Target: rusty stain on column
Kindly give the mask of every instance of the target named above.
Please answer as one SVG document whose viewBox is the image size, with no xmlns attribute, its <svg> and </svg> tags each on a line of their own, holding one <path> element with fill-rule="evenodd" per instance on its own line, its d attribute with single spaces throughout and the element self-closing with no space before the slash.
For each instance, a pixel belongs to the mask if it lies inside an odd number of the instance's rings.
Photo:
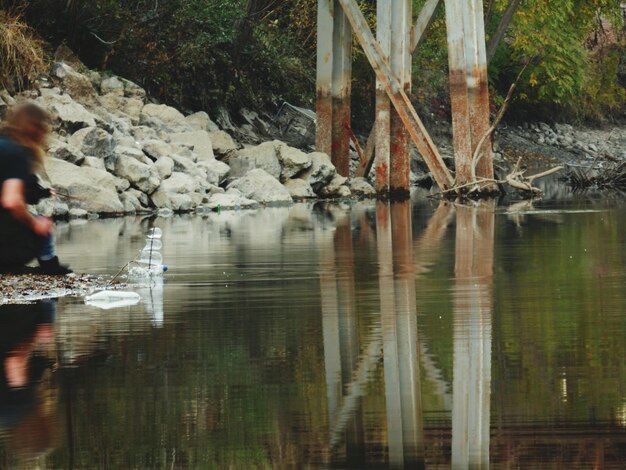
<svg viewBox="0 0 626 470">
<path fill-rule="evenodd" d="M 391 21 L 391 48 L 390 63 L 392 71 L 406 95 L 410 95 L 411 87 L 411 60 L 412 56 L 410 50 L 412 19 L 412 0 L 397 0 L 392 2 Z M 391 112 L 390 127 L 391 169 L 389 177 L 390 196 L 399 199 L 407 199 L 410 195 L 410 164 L 409 133 L 394 107 Z"/>
<path fill-rule="evenodd" d="M 350 106 L 352 58 L 352 30 L 349 22 L 339 5 L 335 2 L 334 11 L 333 42 L 332 66 L 332 99 L 333 113 L 331 159 L 339 174 L 348 177 L 350 160 Z"/>
<path fill-rule="evenodd" d="M 475 152 L 477 145 L 490 128 L 489 113 L 489 99 L 486 50 L 485 33 L 482 0 L 467 0 L 464 4 L 465 40 L 466 78 L 467 83 L 471 138 L 472 142 L 472 156 Z M 476 176 L 486 178 L 493 178 L 492 146 L 490 137 L 481 145 L 481 157 L 476 167 Z"/>
<path fill-rule="evenodd" d="M 410 101 L 399 82 L 395 78 L 383 51 L 373 35 L 362 13 L 354 0 L 338 0 L 350 22 L 355 33 L 377 77 L 381 82 L 400 117 L 407 128 L 412 140 L 431 171 L 438 186 L 442 191 L 448 189 L 453 185 L 453 180 L 442 158 Z"/>
<path fill-rule="evenodd" d="M 387 197 L 389 193 L 390 155 L 391 151 L 390 144 L 390 120 L 392 106 L 385 90 L 384 85 L 378 78 L 376 84 L 376 122 L 374 131 L 375 137 L 375 157 L 374 166 L 375 182 L 374 186 L 378 196 Z M 388 61 L 391 53 L 391 2 L 382 1 L 378 1 L 377 4 L 376 30 L 377 40 L 384 54 L 384 58 Z"/>
<path fill-rule="evenodd" d="M 448 49 L 449 78 L 454 150 L 455 156 L 455 184 L 460 185 L 468 183 L 472 180 L 471 164 L 472 152 L 472 146 L 469 101 L 467 86 L 465 52 L 463 8 L 463 3 L 472 0 L 445 0 Z"/>
<path fill-rule="evenodd" d="M 334 0 L 318 0 L 317 25 L 317 66 L 316 89 L 316 150 L 331 155 L 332 151 L 332 82 L 333 60 L 333 26 Z"/>
</svg>

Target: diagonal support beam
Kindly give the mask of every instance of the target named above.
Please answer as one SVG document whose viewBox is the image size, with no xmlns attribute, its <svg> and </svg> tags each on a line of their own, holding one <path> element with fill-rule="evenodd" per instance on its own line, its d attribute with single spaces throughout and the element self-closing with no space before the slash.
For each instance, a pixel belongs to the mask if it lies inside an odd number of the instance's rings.
<svg viewBox="0 0 626 470">
<path fill-rule="evenodd" d="M 414 54 L 423 39 L 425 31 L 427 30 L 434 20 L 436 10 L 442 0 L 427 0 L 427 1 L 422 8 L 418 17 L 412 29 L 411 34 L 410 50 L 411 54 Z"/>
<path fill-rule="evenodd" d="M 453 186 L 453 179 L 442 158 L 411 103 L 403 88 L 395 78 L 390 66 L 386 60 L 380 46 L 374 37 L 362 13 L 354 0 L 338 0 L 342 7 L 378 79 L 384 87 L 399 116 L 409 133 L 418 150 L 424 159 L 440 189 L 445 191 Z"/>
</svg>

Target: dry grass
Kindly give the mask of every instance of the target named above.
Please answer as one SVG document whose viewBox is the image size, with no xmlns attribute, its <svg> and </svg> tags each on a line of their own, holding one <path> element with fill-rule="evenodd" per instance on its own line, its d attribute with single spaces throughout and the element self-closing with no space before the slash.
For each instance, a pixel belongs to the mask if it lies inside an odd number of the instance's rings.
<svg viewBox="0 0 626 470">
<path fill-rule="evenodd" d="M 18 16 L 13 16 L 0 10 L 0 87 L 13 91 L 22 90 L 29 85 L 36 76 L 46 70 L 46 64 L 43 43 L 31 28 L 26 25 Z"/>
<path fill-rule="evenodd" d="M 622 191 L 626 191 L 626 161 L 612 166 L 603 170 L 587 171 L 576 169 L 570 172 L 569 177 L 569 183 L 573 188 L 582 190 L 587 189 L 614 189 Z"/>
</svg>

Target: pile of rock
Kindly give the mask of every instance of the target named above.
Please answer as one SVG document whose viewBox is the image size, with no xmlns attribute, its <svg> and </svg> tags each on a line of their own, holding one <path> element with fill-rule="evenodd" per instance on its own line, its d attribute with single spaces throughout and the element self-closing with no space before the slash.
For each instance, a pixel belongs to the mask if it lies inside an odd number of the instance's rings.
<svg viewBox="0 0 626 470">
<path fill-rule="evenodd" d="M 155 211 L 188 211 L 206 209 L 254 208 L 262 204 L 289 204 L 295 199 L 365 197 L 374 196 L 373 187 L 363 178 L 349 179 L 338 175 L 328 156 L 318 152 L 306 153 L 276 140 L 243 148 L 213 122 L 204 111 L 186 116 L 172 107 L 148 102 L 145 90 L 128 80 L 91 71 L 82 74 L 64 62 L 57 62 L 52 68 L 50 76 L 39 80 L 33 89 L 17 99 L 31 99 L 51 114 L 53 127 L 45 168 L 50 185 L 59 193 L 71 198 L 54 198 L 43 201 L 35 208 L 39 213 L 51 216 L 86 216 L 90 214 L 126 214 Z M 16 99 L 3 91 L 0 95 L 0 112 L 16 103 Z"/>
</svg>

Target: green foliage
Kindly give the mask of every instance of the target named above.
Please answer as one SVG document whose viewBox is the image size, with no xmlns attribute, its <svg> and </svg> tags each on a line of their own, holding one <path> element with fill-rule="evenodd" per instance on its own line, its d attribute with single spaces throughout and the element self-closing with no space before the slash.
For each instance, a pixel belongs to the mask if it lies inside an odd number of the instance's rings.
<svg viewBox="0 0 626 470">
<path fill-rule="evenodd" d="M 582 118 L 598 118 L 624 104 L 624 89 L 618 82 L 616 61 L 604 61 L 611 55 L 606 49 L 616 48 L 620 41 L 618 33 L 622 25 L 618 2 L 602 0 L 527 0 L 518 8 L 508 33 L 490 67 L 492 83 L 500 93 L 505 94 L 515 76 L 525 63 L 532 61 L 519 87 L 519 107 L 554 114 L 555 110 Z M 499 21 L 499 17 L 507 2 L 502 0 L 497 2 L 494 23 Z"/>
</svg>

